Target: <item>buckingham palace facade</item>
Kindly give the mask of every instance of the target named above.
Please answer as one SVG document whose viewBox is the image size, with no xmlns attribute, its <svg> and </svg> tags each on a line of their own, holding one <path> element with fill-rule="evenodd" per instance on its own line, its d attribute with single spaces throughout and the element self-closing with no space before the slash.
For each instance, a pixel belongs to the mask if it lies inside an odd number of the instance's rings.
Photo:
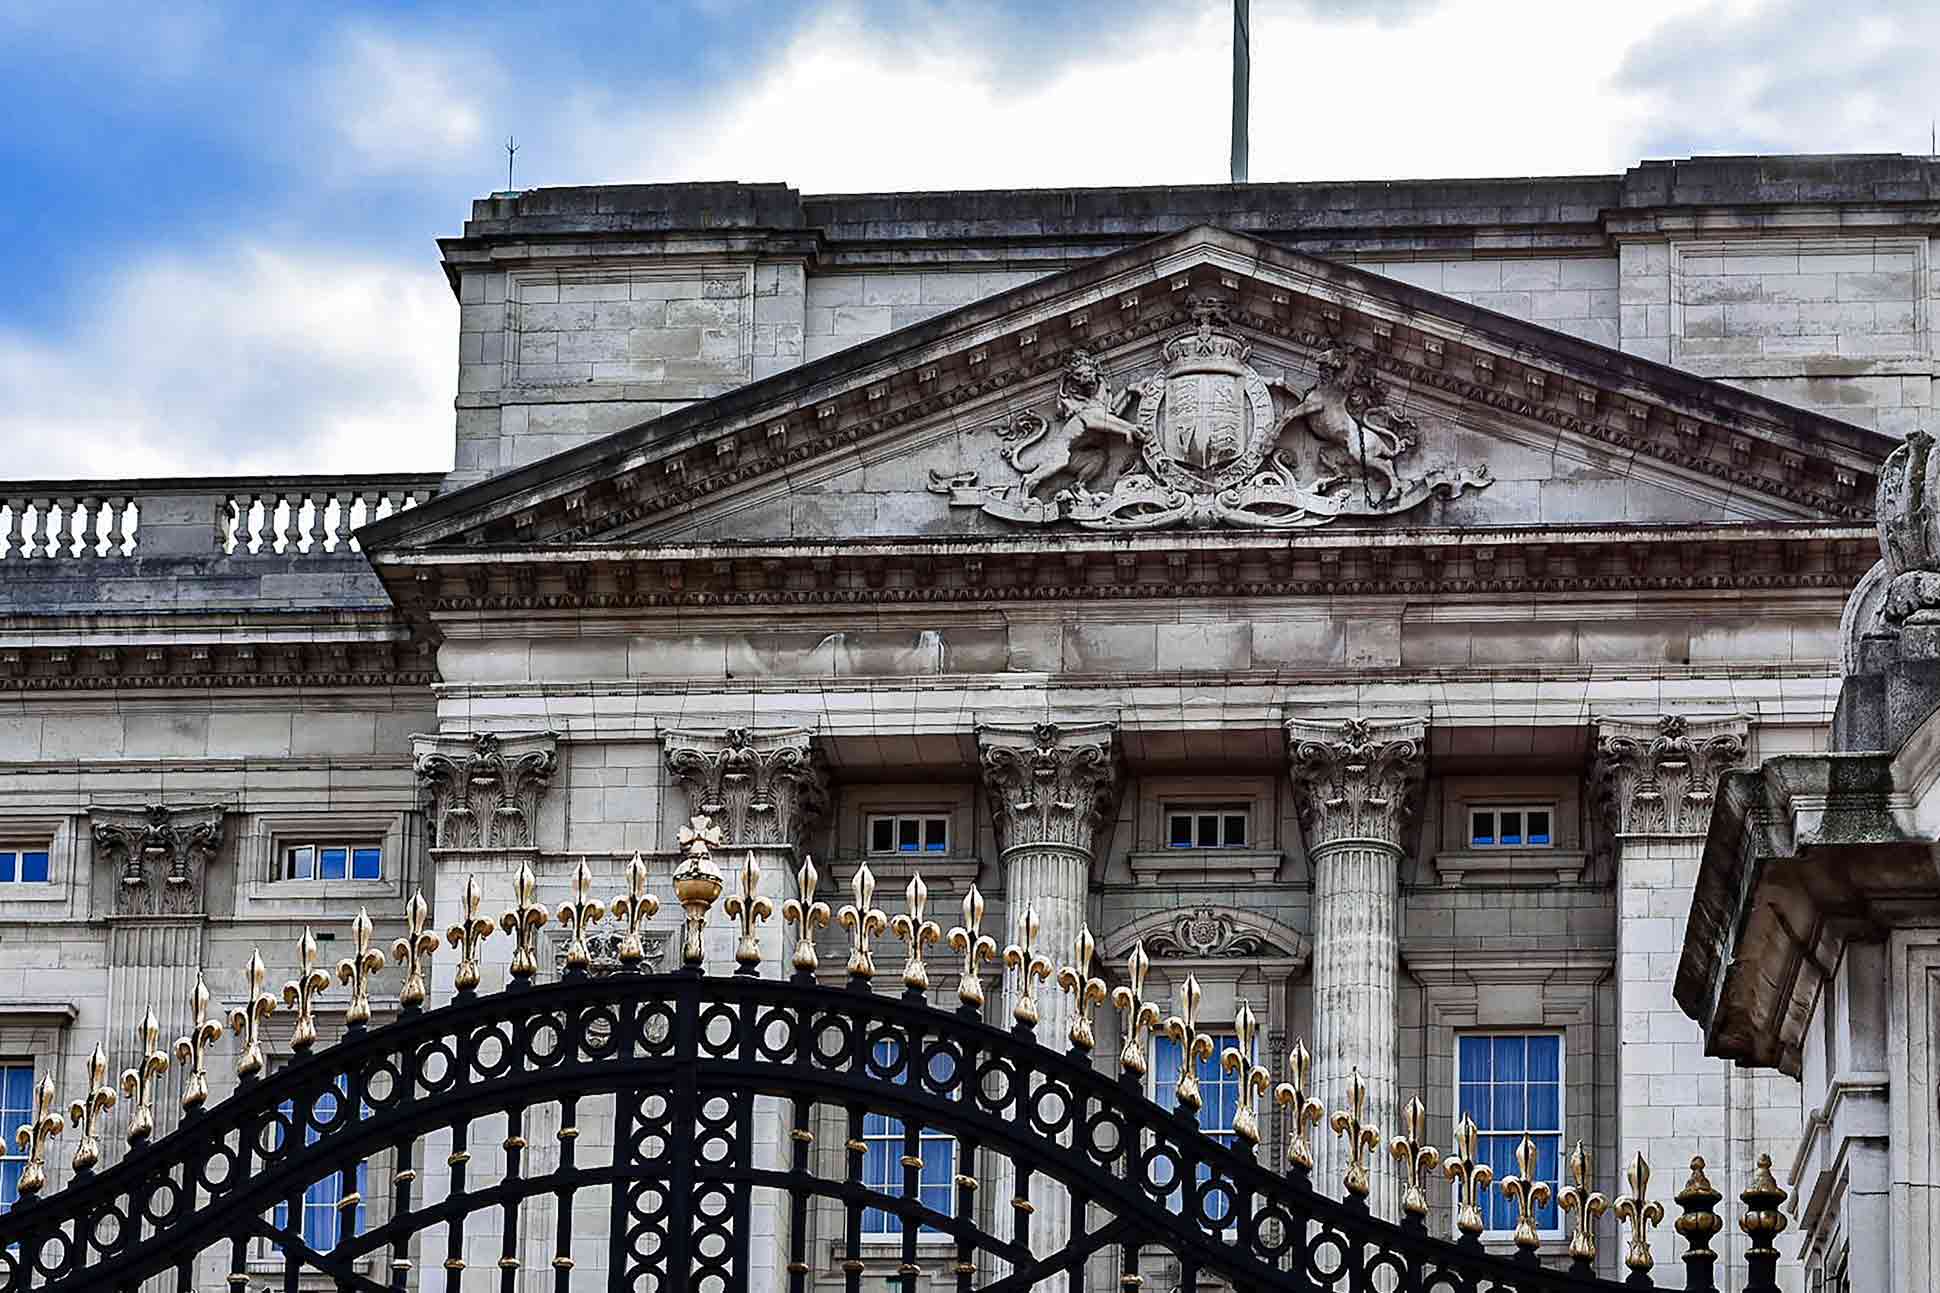
<svg viewBox="0 0 1940 1293">
<path fill-rule="evenodd" d="M 1940 162 L 1889 156 L 1696 158 L 1582 178 L 808 196 L 776 183 L 549 188 L 487 196 L 439 250 L 459 311 L 454 471 L 419 475 L 0 482 L 0 1121 L 27 1119 L 34 1064 L 57 1064 L 80 1090 L 97 1039 L 116 1074 L 152 1047 L 135 1023 L 152 1007 L 164 1042 L 185 1031 L 198 974 L 220 1008 L 245 1000 L 248 952 L 259 947 L 273 984 L 296 974 L 306 926 L 333 964 L 361 908 L 387 944 L 420 890 L 442 929 L 473 882 L 496 911 L 526 864 L 556 904 L 582 861 L 608 892 L 638 853 L 664 891 L 679 826 L 702 814 L 775 877 L 811 858 L 838 902 L 861 867 L 897 902 L 920 867 L 930 908 L 947 926 L 975 888 L 1005 942 L 1028 911 L 1061 960 L 1087 935 L 1112 982 L 1142 947 L 1157 1000 L 1197 978 L 1203 1018 L 1279 1072 L 1302 1042 L 1328 1108 L 1356 1071 L 1383 1126 L 1418 1092 L 1436 1129 L 1468 1113 L 1504 1174 L 1524 1134 L 1558 1183 L 1568 1145 L 1590 1146 L 1605 1190 L 1638 1150 L 1676 1170 L 1695 1147 L 1734 1200 L 1767 1150 L 1787 1187 L 1809 1110 L 1794 1079 L 1715 1058 L 1672 992 L 1718 778 L 1773 757 L 1826 750 L 1842 667 L 1841 607 L 1880 552 L 1871 519 L 1880 464 L 1932 418 Z M 882 1119 L 863 1167 L 893 1189 L 902 1136 Z M 1232 1076 L 1206 1070 L 1206 1126 L 1230 1133 Z M 1148 1061 L 1157 1100 L 1190 1057 L 1159 1038 Z M 362 1224 L 334 1195 L 305 1202 L 306 1228 Z M 817 1278 L 842 1283 L 825 1219 L 809 1216 Z M 899 1219 L 871 1213 L 883 1271 L 896 1270 Z M 1721 1237 L 1720 1288 L 1738 1287 L 1744 1237 Z M 923 1188 L 949 1189 L 953 1165 L 924 1154 Z M 1486 1243 L 1507 1251 L 1510 1210 L 1496 1204 Z"/>
</svg>

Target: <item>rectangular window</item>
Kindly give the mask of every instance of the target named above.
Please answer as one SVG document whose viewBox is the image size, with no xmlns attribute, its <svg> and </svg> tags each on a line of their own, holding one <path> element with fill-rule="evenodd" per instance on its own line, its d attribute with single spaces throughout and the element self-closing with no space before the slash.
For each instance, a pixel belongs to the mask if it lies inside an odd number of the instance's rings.
<svg viewBox="0 0 1940 1293">
<path fill-rule="evenodd" d="M 1520 1173 L 1514 1154 L 1526 1133 L 1536 1148 L 1536 1176 L 1551 1185 L 1552 1201 L 1535 1213 L 1539 1230 L 1555 1231 L 1559 1224 L 1554 1192 L 1559 1189 L 1563 1131 L 1562 1038 L 1556 1033 L 1529 1034 L 1471 1034 L 1458 1036 L 1458 1114 L 1472 1118 L 1480 1132 L 1477 1157 L 1493 1169 L 1497 1181 Z M 1512 1231 L 1516 1224 L 1516 1204 L 1492 1186 L 1481 1200 L 1485 1223 L 1490 1231 Z"/>
<path fill-rule="evenodd" d="M 1245 848 L 1249 846 L 1249 808 L 1245 805 L 1219 805 L 1187 806 L 1173 805 L 1166 808 L 1167 832 L 1167 848 Z"/>
<path fill-rule="evenodd" d="M 334 1172 L 305 1191 L 301 1201 L 300 1233 L 305 1244 L 318 1252 L 329 1252 L 345 1239 L 361 1233 L 366 1225 L 365 1207 L 367 1163 L 359 1162 L 353 1172 L 351 1186 L 360 1201 L 353 1207 L 343 1208 L 339 1206 L 344 1200 L 344 1179 L 341 1172 Z M 336 1116 L 337 1094 L 327 1092 L 317 1097 L 313 1121 L 326 1124 Z M 289 1228 L 289 1204 L 286 1200 L 274 1205 L 273 1223 L 278 1229 Z M 285 1119 L 295 1119 L 294 1105 L 287 1102 L 280 1107 Z M 320 1135 L 313 1128 L 306 1131 L 306 1143 L 315 1143 Z M 280 1127 L 277 1131 L 277 1143 L 280 1148 Z"/>
<path fill-rule="evenodd" d="M 39 848 L 29 849 L 16 846 L 0 846 L 0 884 L 11 883 L 46 883 L 50 878 L 49 851 Z"/>
<path fill-rule="evenodd" d="M 947 815 L 900 815 L 896 816 L 873 816 L 868 819 L 869 853 L 877 855 L 916 854 L 944 855 L 949 852 L 949 819 Z"/>
<path fill-rule="evenodd" d="M 1224 1068 L 1225 1051 L 1239 1048 L 1236 1035 L 1213 1034 L 1214 1050 L 1212 1058 L 1197 1060 L 1196 1070 L 1202 1101 L 1199 1117 L 1201 1129 L 1223 1146 L 1234 1144 L 1234 1125 L 1240 1094 L 1240 1075 Z M 1167 1036 L 1154 1037 L 1151 1069 L 1154 1101 L 1167 1110 L 1177 1109 L 1176 1087 L 1182 1068 L 1183 1046 Z M 1226 1198 L 1216 1196 L 1209 1201 L 1207 1214 L 1215 1220 L 1223 1218 L 1231 1205 Z M 1181 1211 L 1184 1205 L 1183 1191 L 1173 1194 L 1168 1202 L 1173 1211 Z M 1210 1169 L 1202 1165 L 1197 1176 L 1201 1183 L 1211 1179 Z"/>
<path fill-rule="evenodd" d="M 1473 848 L 1547 848 L 1553 845 L 1553 808 L 1548 805 L 1503 805 L 1470 809 L 1469 845 Z"/>
<path fill-rule="evenodd" d="M 375 844 L 306 844 L 286 846 L 283 851 L 282 880 L 382 880 L 384 871 L 383 849 Z"/>
<path fill-rule="evenodd" d="M 31 1123 L 34 1117 L 33 1091 L 35 1076 L 32 1066 L 23 1064 L 0 1064 L 0 1211 L 10 1210 L 18 1198 L 18 1185 L 26 1163 L 26 1155 L 15 1139 L 16 1130 Z"/>
<path fill-rule="evenodd" d="M 891 1197 L 908 1198 L 908 1173 L 903 1161 L 906 1143 L 905 1127 L 900 1119 L 877 1113 L 864 1113 L 862 1140 L 865 1146 L 861 1180 L 865 1188 Z M 924 1206 L 946 1216 L 955 1214 L 956 1139 L 948 1133 L 923 1129 L 918 1134 L 917 1200 Z M 864 1208 L 862 1228 L 865 1235 L 881 1237 L 903 1235 L 903 1217 L 880 1208 Z M 887 1040 L 878 1042 L 874 1052 L 877 1065 L 886 1068 L 899 1064 L 898 1042 Z M 939 1051 L 931 1060 L 931 1079 L 942 1083 L 952 1077 L 952 1057 Z M 926 1225 L 921 1233 L 941 1234 Z M 907 1079 L 899 1073 L 895 1081 L 899 1084 Z"/>
</svg>

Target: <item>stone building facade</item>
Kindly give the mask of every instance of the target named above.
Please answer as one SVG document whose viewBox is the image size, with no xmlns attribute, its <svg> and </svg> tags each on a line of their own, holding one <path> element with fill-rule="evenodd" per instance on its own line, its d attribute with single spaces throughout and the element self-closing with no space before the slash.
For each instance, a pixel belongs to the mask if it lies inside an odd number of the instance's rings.
<svg viewBox="0 0 1940 1293">
<path fill-rule="evenodd" d="M 1136 946 L 1152 961 L 1144 992 L 1173 1011 L 1188 972 L 1205 988 L 1200 1018 L 1230 1034 L 1247 1005 L 1276 1077 L 1303 1040 L 1330 1108 L 1357 1069 L 1382 1127 L 1417 1093 L 1440 1140 L 1463 1111 L 1501 1137 L 1537 1133 L 1551 1170 L 1581 1140 L 1606 1192 L 1639 1150 L 1670 1180 L 1695 1149 L 1735 1197 L 1759 1147 L 1788 1158 L 1802 1131 L 1799 1085 L 1717 1059 L 1672 994 L 1716 783 L 1729 768 L 1826 749 L 1839 688 L 1841 607 L 1876 555 L 1871 520 L 1879 465 L 1931 405 L 1939 165 L 1920 158 L 1700 158 L 1582 179 L 803 197 L 777 184 L 566 188 L 490 196 L 441 253 L 460 311 L 455 470 L 446 476 L 0 483 L 0 1065 L 53 1061 L 77 1091 L 100 1036 L 117 1072 L 142 1052 L 133 1022 L 152 1004 L 168 1037 L 185 1032 L 198 973 L 224 1008 L 244 1003 L 252 948 L 280 984 L 309 925 L 334 964 L 362 907 L 388 942 L 421 889 L 439 927 L 460 921 L 472 879 L 496 912 L 525 862 L 555 904 L 582 860 L 614 891 L 636 851 L 664 896 L 677 825 L 702 812 L 778 875 L 813 854 L 827 893 L 866 862 L 890 911 L 917 870 L 944 925 L 975 885 L 1002 945 L 1030 914 L 1060 960 L 1088 929 L 1115 985 Z M 810 1215 L 820 1275 L 840 1285 L 833 1219 Z M 1069 1026 L 1070 999 L 1039 985 L 1045 1029 Z M 1150 1042 L 1155 1097 L 1180 1059 Z M 272 1061 L 289 1040 L 282 1013 L 266 1021 Z M 475 1231 L 481 1279 L 500 1241 Z"/>
</svg>

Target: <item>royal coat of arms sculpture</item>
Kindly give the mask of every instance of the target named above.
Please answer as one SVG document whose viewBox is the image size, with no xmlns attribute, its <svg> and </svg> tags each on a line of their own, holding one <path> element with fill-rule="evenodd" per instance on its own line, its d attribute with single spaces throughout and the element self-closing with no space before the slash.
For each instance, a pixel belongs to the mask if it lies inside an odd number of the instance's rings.
<svg viewBox="0 0 1940 1293">
<path fill-rule="evenodd" d="M 1040 525 L 1066 521 L 1090 529 L 1139 530 L 1178 526 L 1288 529 L 1321 526 L 1341 516 L 1379 516 L 1404 512 L 1435 496 L 1448 498 L 1491 483 L 1486 465 L 1407 476 L 1397 461 L 1418 448 L 1415 422 L 1390 407 L 1366 357 L 1348 348 L 1329 349 L 1318 356 L 1319 380 L 1307 392 L 1262 376 L 1248 363 L 1250 345 L 1223 326 L 1223 313 L 1215 303 L 1194 307 L 1195 325 L 1166 342 L 1161 371 L 1123 391 L 1115 390 L 1097 360 L 1083 349 L 1068 355 L 1051 415 L 1029 410 L 988 428 L 1003 441 L 1002 458 L 1022 476 L 1016 483 L 978 484 L 975 473 L 932 474 L 931 491 L 949 495 L 952 506 L 972 506 L 1009 521 Z"/>
</svg>

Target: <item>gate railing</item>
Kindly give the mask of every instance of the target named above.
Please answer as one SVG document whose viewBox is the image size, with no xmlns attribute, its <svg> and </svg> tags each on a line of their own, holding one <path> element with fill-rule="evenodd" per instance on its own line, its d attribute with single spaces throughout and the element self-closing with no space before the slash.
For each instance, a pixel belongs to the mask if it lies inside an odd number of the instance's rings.
<svg viewBox="0 0 1940 1293">
<path fill-rule="evenodd" d="M 371 1027 L 372 981 L 388 964 L 367 915 L 352 924 L 354 951 L 330 972 L 305 930 L 298 977 L 275 996 L 259 954 L 248 964 L 249 997 L 226 1021 L 237 1040 L 235 1094 L 210 1104 L 207 1065 L 225 1029 L 198 980 L 191 1031 L 165 1052 L 150 1013 L 141 1061 L 113 1087 L 99 1046 L 82 1095 L 64 1106 L 52 1075 L 39 1079 L 33 1120 L 20 1128 L 20 1202 L 0 1220 L 0 1289 L 134 1289 L 161 1275 L 184 1293 L 212 1268 L 238 1293 L 266 1266 L 291 1290 L 306 1270 L 347 1289 L 465 1288 L 465 1270 L 495 1261 L 503 1288 L 737 1291 L 750 1285 L 753 1199 L 786 1199 L 786 1288 L 804 1293 L 812 1277 L 811 1208 L 840 1219 L 831 1242 L 850 1293 L 863 1287 L 863 1215 L 874 1209 L 901 1222 L 893 1282 L 914 1293 L 939 1242 L 959 1293 L 1083 1286 L 1087 1266 L 1109 1264 L 1128 1293 L 1155 1256 L 1170 1260 L 1182 1289 L 1216 1276 L 1235 1289 L 1586 1293 L 1620 1288 L 1592 1274 L 1604 1216 L 1621 1225 L 1627 1288 L 1653 1288 L 1653 1232 L 1666 1218 L 1641 1155 L 1625 1169 L 1630 1189 L 1613 1201 L 1593 1190 L 1590 1158 L 1580 1142 L 1568 1157 L 1566 1266 L 1546 1266 L 1535 1213 L 1551 1201 L 1525 1137 L 1517 1175 L 1494 1182 L 1465 1118 L 1448 1159 L 1426 1143 L 1422 1103 L 1411 1100 L 1392 1140 L 1364 1121 L 1356 1074 L 1347 1109 L 1327 1111 L 1307 1094 L 1312 1065 L 1299 1044 L 1279 1085 L 1248 1054 L 1254 1020 L 1242 1007 L 1240 1044 L 1221 1057 L 1243 1093 L 1230 1148 L 1200 1130 L 1193 1063 L 1182 1064 L 1175 1111 L 1145 1096 L 1143 1035 L 1161 1029 L 1201 1055 L 1196 979 L 1186 980 L 1181 1013 L 1163 1022 L 1143 993 L 1149 962 L 1136 946 L 1115 993 L 1094 976 L 1088 932 L 1056 971 L 1035 947 L 1032 912 L 1000 958 L 974 887 L 948 935 L 927 918 L 920 877 L 894 921 L 877 908 L 866 864 L 838 918 L 849 938 L 847 987 L 818 983 L 815 932 L 831 923 L 809 861 L 781 915 L 795 929 L 790 978 L 763 977 L 760 924 L 775 914 L 751 854 L 725 878 L 710 857 L 719 835 L 703 817 L 682 832 L 685 857 L 675 872 L 680 969 L 650 974 L 642 931 L 659 910 L 637 856 L 618 899 L 602 905 L 581 862 L 569 902 L 549 912 L 522 866 L 513 907 L 492 920 L 469 882 L 462 914 L 440 937 L 418 895 L 390 955 L 403 970 L 395 1020 Z M 1720 1196 L 1695 1158 L 1677 1200 L 1685 1289 L 1712 1290 Z M 1767 1157 L 1744 1195 L 1750 1293 L 1776 1293 L 1774 1237 L 1786 1226 Z M 864 1182 L 865 1119 L 874 1113 L 901 1124 L 901 1186 Z M 1077 1006 L 1063 1052 L 1039 1042 L 1032 982 L 1050 976 Z M 987 963 L 1000 960 L 1025 970 L 1009 1030 L 982 1022 Z M 1479 1195 L 1493 1184 L 1518 1210 L 1513 1257 L 1486 1252 Z M 957 1158 L 947 1201 L 919 1190 L 924 1136 L 949 1137 Z M 925 946 L 943 940 L 955 951 L 958 1010 L 931 1005 Z M 1127 1038 L 1112 1075 L 1093 1065 L 1095 1010 L 1110 999 Z M 1068 1237 L 1050 1244 L 1028 1198 L 1037 1176 L 1061 1186 Z M 349 987 L 344 1040 L 316 1047 L 316 999 L 336 982 Z M 707 926 L 717 903 L 737 927 L 734 973 L 707 973 Z M 892 929 L 906 946 L 901 994 L 875 992 L 875 939 Z M 1315 1188 L 1315 1131 L 1345 1139 L 1341 1198 Z M 501 932 L 514 939 L 506 990 L 479 992 L 481 950 Z M 1371 1215 L 1368 1177 L 1386 1164 L 1400 1176 L 1401 1221 Z M 539 929 L 554 919 L 569 930 L 559 979 L 539 985 Z M 263 1028 L 277 1014 L 292 1014 L 292 1064 L 267 1074 Z M 431 957 L 448 943 L 458 954 L 452 999 L 427 1005 Z M 1428 1192 L 1440 1182 L 1457 1192 L 1453 1239 L 1430 1234 Z M 155 1110 L 166 1072 L 179 1074 L 180 1127 L 155 1138 Z M 1012 1183 L 1008 1225 L 982 1218 L 976 1192 L 990 1178 Z M 1285 1145 L 1262 1146 L 1261 1103 L 1269 1098 L 1290 1113 Z M 339 1223 L 317 1243 L 302 1219 L 320 1188 Z M 101 1140 L 124 1109 L 129 1153 L 102 1170 Z M 47 1193 L 46 1164 L 73 1131 L 70 1183 Z M 817 1135 L 840 1128 L 841 1172 L 815 1171 Z M 605 1196 L 605 1242 L 588 1246 L 583 1219 Z M 388 1194 L 365 1198 L 370 1163 L 388 1162 Z M 617 963 L 611 974 L 593 974 L 594 942 Z M 610 1154 L 581 1130 L 611 1124 Z M 781 1145 L 764 1164 L 757 1124 Z"/>
</svg>

